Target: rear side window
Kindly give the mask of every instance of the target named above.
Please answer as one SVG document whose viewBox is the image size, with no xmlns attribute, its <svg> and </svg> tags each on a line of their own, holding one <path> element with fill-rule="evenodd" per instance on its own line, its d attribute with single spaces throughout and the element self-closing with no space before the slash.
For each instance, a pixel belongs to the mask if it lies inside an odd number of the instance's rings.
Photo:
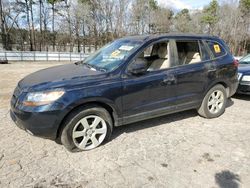
<svg viewBox="0 0 250 188">
<path fill-rule="evenodd" d="M 226 52 L 224 48 L 225 47 L 222 47 L 219 43 L 212 41 L 207 41 L 205 42 L 209 45 L 208 46 L 212 53 L 215 58 L 220 57 L 226 54 Z"/>
<path fill-rule="evenodd" d="M 178 61 L 178 65 L 183 65 L 197 63 L 201 62 L 201 54 L 198 41 L 176 41 L 177 53 L 178 53 L 177 57 Z"/>
</svg>

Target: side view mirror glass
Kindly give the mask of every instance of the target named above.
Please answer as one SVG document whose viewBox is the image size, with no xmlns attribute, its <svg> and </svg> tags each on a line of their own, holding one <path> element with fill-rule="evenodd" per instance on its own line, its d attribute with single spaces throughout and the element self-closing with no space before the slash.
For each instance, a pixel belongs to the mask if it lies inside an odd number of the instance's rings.
<svg viewBox="0 0 250 188">
<path fill-rule="evenodd" d="M 144 74 L 147 72 L 147 63 L 144 58 L 136 58 L 129 68 L 129 70 L 128 70 L 130 73 L 135 75 Z"/>
</svg>

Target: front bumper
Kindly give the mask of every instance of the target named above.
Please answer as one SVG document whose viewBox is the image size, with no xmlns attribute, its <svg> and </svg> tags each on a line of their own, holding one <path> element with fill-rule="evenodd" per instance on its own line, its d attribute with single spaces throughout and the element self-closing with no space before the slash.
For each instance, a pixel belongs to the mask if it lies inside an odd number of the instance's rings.
<svg viewBox="0 0 250 188">
<path fill-rule="evenodd" d="M 10 106 L 11 104 L 10 115 L 11 117 L 18 127 L 35 136 L 37 136 L 50 139 L 52 140 L 56 140 L 57 136 L 57 132 L 60 125 L 63 119 L 67 112 L 65 107 L 60 101 L 46 105 L 35 107 L 29 107 L 23 106 L 22 102 L 24 99 L 26 95 L 25 91 L 23 91 L 18 87 L 16 87 L 16 88 L 11 99 Z"/>
<path fill-rule="evenodd" d="M 245 83 L 244 81 L 244 83 L 242 82 L 241 81 L 239 85 L 236 93 L 241 94 L 245 94 L 250 95 L 250 81 L 249 83 Z"/>
<path fill-rule="evenodd" d="M 57 131 L 60 124 L 60 122 L 58 118 L 58 114 L 60 114 L 56 111 L 50 112 L 29 112 L 19 111 L 16 109 L 11 108 L 13 109 L 10 110 L 10 115 L 12 119 L 16 124 L 18 127 L 35 136 L 46 138 L 53 140 L 55 140 L 57 136 Z"/>
</svg>

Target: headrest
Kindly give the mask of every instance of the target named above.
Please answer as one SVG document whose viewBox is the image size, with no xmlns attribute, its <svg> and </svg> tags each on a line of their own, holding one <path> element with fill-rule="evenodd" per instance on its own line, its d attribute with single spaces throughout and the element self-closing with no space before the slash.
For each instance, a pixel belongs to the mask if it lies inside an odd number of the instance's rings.
<svg viewBox="0 0 250 188">
<path fill-rule="evenodd" d="M 194 54 L 193 57 L 194 58 L 200 58 L 200 54 L 198 52 Z"/>
<path fill-rule="evenodd" d="M 200 54 L 197 52 L 188 52 L 187 54 L 187 58 L 191 59 L 195 59 L 200 57 Z"/>
<path fill-rule="evenodd" d="M 168 45 L 166 43 L 162 43 L 162 45 L 161 43 L 158 49 L 158 54 L 159 58 L 162 58 L 167 59 L 168 57 Z"/>
</svg>

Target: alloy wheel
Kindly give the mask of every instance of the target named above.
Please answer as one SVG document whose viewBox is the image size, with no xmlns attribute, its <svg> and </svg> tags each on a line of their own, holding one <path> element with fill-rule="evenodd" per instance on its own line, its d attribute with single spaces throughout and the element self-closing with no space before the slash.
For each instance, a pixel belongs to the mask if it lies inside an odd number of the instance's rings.
<svg viewBox="0 0 250 188">
<path fill-rule="evenodd" d="M 222 108 L 224 104 L 224 97 L 223 92 L 219 90 L 215 90 L 215 92 L 214 90 L 210 96 L 209 95 L 208 102 L 207 106 L 209 111 L 209 112 L 213 114 L 217 114 Z"/>
<path fill-rule="evenodd" d="M 105 120 L 98 116 L 94 115 L 90 115 L 83 118 L 77 122 L 73 129 L 72 134 L 72 138 L 74 143 L 79 149 L 84 150 L 89 150 L 98 147 L 104 140 L 106 136 L 107 132 L 107 125 L 105 121 Z"/>
</svg>

